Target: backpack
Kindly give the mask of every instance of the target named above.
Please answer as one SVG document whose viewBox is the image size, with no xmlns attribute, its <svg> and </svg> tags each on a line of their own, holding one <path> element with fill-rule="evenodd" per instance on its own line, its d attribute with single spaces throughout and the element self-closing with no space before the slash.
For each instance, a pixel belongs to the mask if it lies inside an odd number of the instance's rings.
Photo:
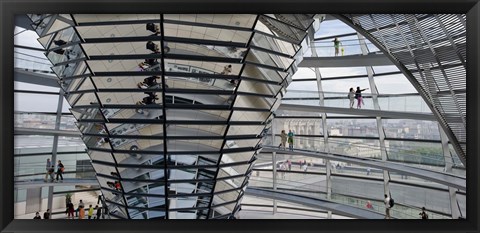
<svg viewBox="0 0 480 233">
<path fill-rule="evenodd" d="M 389 204 L 390 208 L 394 206 L 395 202 L 394 204 L 394 199 L 392 198 L 390 198 Z"/>
</svg>

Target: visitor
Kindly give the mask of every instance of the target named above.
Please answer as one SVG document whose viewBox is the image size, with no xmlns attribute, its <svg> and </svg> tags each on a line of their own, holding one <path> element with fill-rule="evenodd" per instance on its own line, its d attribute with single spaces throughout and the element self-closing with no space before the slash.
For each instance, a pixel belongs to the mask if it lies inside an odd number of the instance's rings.
<svg viewBox="0 0 480 233">
<path fill-rule="evenodd" d="M 94 211 L 94 209 L 92 205 L 90 203 L 88 211 L 88 219 L 92 219 Z"/>
<path fill-rule="evenodd" d="M 286 130 L 282 130 L 280 135 L 281 139 L 281 144 L 280 142 L 279 148 L 282 147 L 283 147 L 283 151 L 284 150 L 286 149 L 287 135 L 285 131 Z"/>
<path fill-rule="evenodd" d="M 74 218 L 74 213 L 75 211 L 74 206 L 72 202 L 69 202 L 67 205 L 66 213 L 67 215 L 67 219 L 70 219 L 70 216 L 73 220 Z"/>
<path fill-rule="evenodd" d="M 43 218 L 46 219 L 50 219 L 51 213 L 50 214 L 50 209 L 46 209 L 48 210 L 45 212 L 44 211 Z"/>
<path fill-rule="evenodd" d="M 348 95 L 348 97 L 350 101 L 350 108 L 353 108 L 354 104 L 355 92 L 354 88 L 350 88 Z"/>
<path fill-rule="evenodd" d="M 371 202 L 369 201 L 367 201 L 366 208 L 369 209 L 373 209 L 373 206 Z"/>
<path fill-rule="evenodd" d="M 336 36 L 335 38 L 332 42 L 334 43 L 335 52 L 335 56 L 338 56 L 339 52 L 340 45 L 343 44 L 338 39 Z"/>
<path fill-rule="evenodd" d="M 287 160 L 288 168 L 289 171 L 291 171 L 291 166 L 292 164 L 290 160 Z"/>
<path fill-rule="evenodd" d="M 422 207 L 422 212 L 419 213 L 419 214 L 421 217 L 421 219 L 428 219 L 429 218 L 427 213 L 425 211 L 425 207 Z"/>
<path fill-rule="evenodd" d="M 84 217 L 85 212 L 84 211 L 84 204 L 82 200 L 80 200 L 78 205 L 77 212 L 77 217 L 78 215 L 79 219 L 83 219 Z"/>
<path fill-rule="evenodd" d="M 102 208 L 97 205 L 96 205 L 95 209 L 97 210 L 95 219 L 100 219 L 102 215 Z"/>
<path fill-rule="evenodd" d="M 364 104 L 362 96 L 361 92 L 367 90 L 370 88 L 360 89 L 360 87 L 357 87 L 357 89 L 355 93 L 355 97 L 357 100 L 357 108 L 360 109 L 362 104 L 363 106 Z"/>
<path fill-rule="evenodd" d="M 52 166 L 52 164 L 50 158 L 47 158 L 46 166 L 46 170 L 45 179 L 44 179 L 46 183 L 48 180 L 48 176 L 50 175 L 49 171 Z"/>
<path fill-rule="evenodd" d="M 231 73 L 232 71 L 232 65 L 226 65 L 223 70 L 220 74 L 225 75 L 227 75 Z"/>
<path fill-rule="evenodd" d="M 290 129 L 289 132 L 287 136 L 288 136 L 289 149 L 292 151 L 293 151 L 293 146 L 294 140 L 293 136 L 294 138 L 294 134 Z"/>
<path fill-rule="evenodd" d="M 65 168 L 64 167 L 63 163 L 60 161 L 62 160 L 58 160 L 57 168 L 56 181 L 60 180 L 58 179 L 60 176 L 61 180 L 62 182 L 63 180 L 63 173 Z"/>
<path fill-rule="evenodd" d="M 148 41 L 146 45 L 146 49 L 150 50 L 155 53 L 159 53 L 159 46 L 152 41 Z"/>
<path fill-rule="evenodd" d="M 41 219 L 41 217 L 39 213 L 40 212 L 36 212 L 35 217 L 32 219 Z"/>
<path fill-rule="evenodd" d="M 118 192 L 119 191 L 121 190 L 121 186 L 119 181 L 115 181 L 115 188 Z"/>
<path fill-rule="evenodd" d="M 146 30 L 150 31 L 154 33 L 154 35 L 156 35 L 160 33 L 160 29 L 159 26 L 153 23 L 147 23 L 146 26 Z"/>
<path fill-rule="evenodd" d="M 53 164 L 48 171 L 48 175 L 50 176 L 50 181 L 53 182 L 54 182 L 55 178 L 54 180 L 54 175 L 55 171 L 54 173 L 55 169 Z"/>
<path fill-rule="evenodd" d="M 389 219 L 391 218 L 390 215 L 390 207 L 391 209 L 390 203 L 390 199 L 386 193 L 384 196 L 385 197 L 384 201 L 385 205 L 385 215 L 386 213 L 385 219 Z"/>
</svg>

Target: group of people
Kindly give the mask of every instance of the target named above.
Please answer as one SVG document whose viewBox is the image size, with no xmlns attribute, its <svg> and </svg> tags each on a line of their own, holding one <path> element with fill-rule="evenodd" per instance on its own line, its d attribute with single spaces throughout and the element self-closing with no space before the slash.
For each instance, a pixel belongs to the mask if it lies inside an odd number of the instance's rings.
<svg viewBox="0 0 480 233">
<path fill-rule="evenodd" d="M 288 134 L 284 131 L 286 130 L 282 130 L 280 135 L 281 139 L 281 142 L 279 146 L 277 147 L 282 148 L 282 146 L 285 151 L 286 147 L 286 143 L 288 142 L 289 146 L 289 150 L 292 151 L 293 151 L 294 138 L 294 134 L 290 129 Z"/>
<path fill-rule="evenodd" d="M 392 197 L 390 195 L 390 197 L 386 194 L 384 195 L 385 213 L 385 219 L 391 219 L 391 216 L 390 211 L 393 207 L 395 203 Z M 426 212 L 426 208 L 424 207 L 422 207 L 421 211 L 419 214 L 420 218 L 423 219 L 429 219 L 429 216 Z M 370 201 L 368 201 L 366 207 L 369 209 L 373 209 L 373 206 Z"/>
<path fill-rule="evenodd" d="M 75 212 L 75 217 L 78 217 L 78 219 L 84 219 L 85 217 L 85 206 L 82 200 L 80 200 L 77 209 L 74 208 L 74 204 L 71 202 L 67 203 L 66 210 L 65 214 L 66 214 L 68 219 L 74 219 L 74 214 Z M 99 219 L 103 217 L 104 218 L 102 211 L 102 207 L 99 207 L 97 204 L 94 208 L 92 204 L 90 204 L 88 209 L 87 211 L 87 215 L 88 219 Z M 96 210 L 96 214 L 94 215 L 95 210 Z"/>
<path fill-rule="evenodd" d="M 51 213 L 50 209 L 46 209 L 48 210 L 45 213 L 44 211 L 43 218 L 44 219 L 50 219 L 51 217 Z M 42 219 L 39 212 L 36 212 L 36 213 L 33 219 Z"/>
<path fill-rule="evenodd" d="M 50 177 L 50 182 L 59 181 L 59 177 L 61 182 L 62 180 L 63 182 L 63 175 L 65 168 L 65 167 L 61 161 L 62 160 L 58 160 L 56 172 L 55 171 L 55 167 L 52 163 L 50 159 L 51 158 L 47 158 L 46 166 L 46 170 L 45 181 L 46 183 L 48 181 L 48 177 Z M 56 176 L 54 179 L 54 174 L 56 174 Z"/>
<path fill-rule="evenodd" d="M 370 88 L 360 89 L 360 87 L 357 87 L 356 92 L 353 87 L 349 89 L 348 97 L 350 101 L 350 108 L 353 108 L 354 104 L 354 99 L 358 100 L 357 101 L 357 108 L 360 109 L 362 105 L 364 105 L 363 97 L 362 96 L 362 92 L 369 89 Z"/>
<path fill-rule="evenodd" d="M 85 207 L 85 206 L 82 200 L 80 200 L 77 209 L 75 209 L 74 205 L 71 201 L 67 203 L 66 208 L 65 214 L 67 215 L 67 219 L 73 219 L 78 216 L 78 219 L 84 219 L 86 213 L 88 219 L 96 219 L 105 218 L 104 213 L 101 212 L 103 208 L 96 205 L 94 208 L 92 204 L 90 204 L 86 212 Z M 47 210 L 43 215 L 43 219 L 51 219 L 52 214 L 49 208 Z M 36 213 L 33 219 L 42 219 L 39 212 L 36 212 Z M 96 209 L 96 214 L 95 212 Z"/>
</svg>

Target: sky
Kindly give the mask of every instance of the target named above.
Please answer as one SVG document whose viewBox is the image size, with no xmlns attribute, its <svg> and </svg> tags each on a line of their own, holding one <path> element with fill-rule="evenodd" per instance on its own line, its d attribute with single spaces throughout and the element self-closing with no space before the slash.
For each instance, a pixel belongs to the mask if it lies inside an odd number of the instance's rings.
<svg viewBox="0 0 480 233">
<path fill-rule="evenodd" d="M 38 95 L 21 93 L 15 95 L 15 110 L 35 112 L 56 111 L 57 105 L 57 97 L 53 95 Z M 397 75 L 375 77 L 375 82 L 380 93 L 387 94 L 416 93 L 415 89 L 401 73 Z M 42 52 L 20 49 L 16 48 L 15 58 L 16 66 L 24 68 L 28 67 L 43 70 L 49 70 L 48 61 Z M 328 80 L 322 81 L 324 92 L 347 92 L 350 87 L 358 87 L 365 88 L 370 86 L 367 78 L 358 78 L 354 79 Z M 319 38 L 324 37 L 356 32 L 339 20 L 329 20 L 321 23 L 319 30 L 315 33 L 315 38 Z M 350 68 L 319 68 L 322 77 L 329 77 L 344 76 L 366 74 L 366 67 L 352 67 Z M 15 27 L 15 44 L 20 45 L 43 48 L 37 40 L 38 36 L 34 31 L 24 31 L 23 28 Z M 347 55 L 360 53 L 359 43 L 357 35 L 348 37 L 340 38 Z M 317 42 L 313 45 L 316 49 L 319 56 L 333 56 L 334 51 L 331 39 Z M 286 90 L 300 90 L 317 91 L 317 86 L 315 81 L 307 81 L 303 82 L 292 82 Z M 58 92 L 59 88 L 53 88 L 30 84 L 15 82 L 15 90 L 40 90 Z M 293 79 L 298 79 L 315 78 L 315 73 L 313 68 L 299 68 L 297 72 L 294 74 Z M 378 66 L 374 67 L 375 73 L 398 71 L 397 67 L 393 66 Z M 379 51 L 370 42 L 366 41 L 370 51 Z M 67 112 L 69 107 L 66 100 L 62 111 Z M 311 48 L 307 48 L 305 55 L 311 56 Z M 35 56 L 35 58 L 30 57 L 29 55 Z M 367 89 L 367 94 L 371 91 Z"/>
</svg>

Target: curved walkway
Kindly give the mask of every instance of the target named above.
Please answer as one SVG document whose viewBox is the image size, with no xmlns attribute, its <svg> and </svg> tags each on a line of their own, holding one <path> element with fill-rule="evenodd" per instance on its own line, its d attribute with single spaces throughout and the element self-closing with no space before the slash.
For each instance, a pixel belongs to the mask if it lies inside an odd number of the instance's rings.
<svg viewBox="0 0 480 233">
<path fill-rule="evenodd" d="M 311 112 L 326 113 L 346 114 L 351 115 L 355 115 L 366 116 L 387 118 L 396 119 L 409 119 L 420 120 L 437 121 L 433 114 L 425 113 L 408 112 L 392 111 L 377 110 L 369 109 L 360 109 L 344 107 L 334 107 L 318 106 L 310 105 L 288 104 L 282 103 L 277 110 L 278 111 L 282 110 L 289 111 Z"/>
<path fill-rule="evenodd" d="M 81 179 L 71 178 L 67 178 L 62 181 L 56 182 L 47 182 L 42 179 L 29 180 L 19 181 L 15 181 L 14 187 L 17 188 L 35 188 L 42 187 L 59 186 L 63 186 L 84 185 L 99 185 L 98 181 L 95 179 Z"/>
<path fill-rule="evenodd" d="M 309 197 L 277 191 L 257 188 L 248 187 L 245 192 L 245 194 L 266 198 L 269 198 L 289 202 L 295 203 L 312 207 L 314 207 L 329 211 L 341 215 L 361 219 L 384 219 L 384 215 L 368 210 L 334 202 L 327 200 Z"/>
<path fill-rule="evenodd" d="M 384 161 L 367 158 L 361 158 L 345 155 L 330 153 L 293 149 L 293 151 L 284 150 L 277 147 L 268 146 L 264 146 L 261 152 L 275 152 L 281 154 L 288 154 L 305 156 L 309 157 L 327 159 L 361 165 L 384 170 L 392 171 L 397 173 L 416 177 L 434 182 L 465 191 L 466 191 L 466 178 L 447 173 L 438 172 L 415 167 L 413 167 L 398 163 L 389 161 Z"/>
</svg>

